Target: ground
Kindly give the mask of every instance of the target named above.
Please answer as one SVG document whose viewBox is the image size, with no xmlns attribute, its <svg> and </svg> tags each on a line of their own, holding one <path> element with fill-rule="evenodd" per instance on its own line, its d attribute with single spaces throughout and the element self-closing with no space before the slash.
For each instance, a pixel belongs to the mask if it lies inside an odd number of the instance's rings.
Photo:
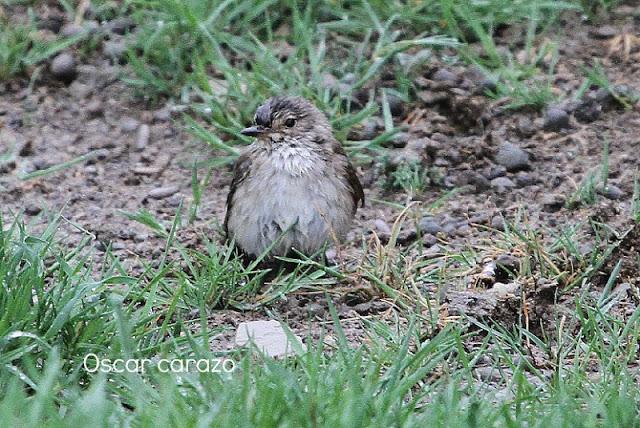
<svg viewBox="0 0 640 428">
<path fill-rule="evenodd" d="M 576 301 L 592 303 L 622 326 L 637 322 L 640 237 L 637 152 L 640 148 L 640 67 L 638 59 L 640 19 L 630 2 L 613 8 L 606 17 L 588 21 L 580 12 L 565 12 L 551 31 L 535 39 L 533 48 L 512 42 L 527 26 L 505 26 L 495 33 L 495 47 L 547 72 L 553 100 L 541 107 L 510 108 L 514 98 L 488 96 L 497 84 L 463 58 L 451 59 L 449 47 L 415 69 L 414 96 L 409 100 L 395 99 L 349 131 L 346 146 L 357 167 L 365 191 L 366 205 L 358 211 L 351 233 L 341 247 L 328 250 L 325 263 L 311 261 L 299 271 L 267 276 L 253 292 L 227 290 L 205 307 L 178 301 L 179 315 L 171 310 L 166 318 L 179 317 L 200 331 L 203 316 L 211 330 L 210 350 L 222 352 L 233 350 L 235 329 L 244 320 L 281 319 L 310 346 L 321 339 L 331 349 L 340 339 L 329 309 L 334 303 L 349 346 L 375 346 L 370 326 L 402 332 L 416 315 L 427 324 L 422 337 L 434 337 L 451 327 L 474 333 L 460 340 L 464 349 L 491 351 L 471 364 L 475 376 L 501 399 L 509 399 L 515 367 L 501 362 L 500 343 L 483 342 L 484 333 L 526 329 L 524 355 L 534 369 L 524 372 L 531 385 L 553 377 L 559 365 L 582 365 L 586 353 L 557 354 L 563 334 L 584 335 L 587 316 L 576 307 Z M 232 165 L 210 166 L 227 153 L 207 144 L 184 125 L 190 106 L 174 98 L 147 101 L 125 81 L 129 68 L 103 50 L 82 57 L 73 79 L 59 79 L 47 67 L 33 82 L 19 76 L 0 84 L 0 211 L 6 228 L 18 219 L 37 235 L 59 216 L 56 248 L 60 255 L 81 246 L 96 282 L 106 271 L 154 285 L 154 268 L 177 265 L 196 286 L 215 258 L 226 252 L 221 229 Z M 387 132 L 390 119 L 394 131 L 372 155 L 357 148 Z M 585 376 L 592 380 L 603 376 L 604 366 L 586 361 Z M 625 368 L 638 379 L 637 349 L 631 352 Z M 367 88 L 393 87 L 394 81 L 375 77 Z M 541 53 L 552 37 L 558 55 L 526 56 Z M 208 132 L 223 134 L 210 123 L 194 116 Z M 181 273 L 167 276 L 167 288 L 180 283 Z M 483 51 L 482 40 L 469 43 L 469 50 Z M 416 48 L 402 53 L 409 59 L 422 51 Z M 40 7 L 36 13 L 53 14 L 48 7 Z M 430 376 L 443 376 L 444 364 Z M 152 220 L 140 221 L 144 209 Z M 236 280 L 250 282 L 244 272 Z M 164 325 L 164 311 L 155 322 Z M 11 13 L 25 13 L 18 5 Z"/>
</svg>

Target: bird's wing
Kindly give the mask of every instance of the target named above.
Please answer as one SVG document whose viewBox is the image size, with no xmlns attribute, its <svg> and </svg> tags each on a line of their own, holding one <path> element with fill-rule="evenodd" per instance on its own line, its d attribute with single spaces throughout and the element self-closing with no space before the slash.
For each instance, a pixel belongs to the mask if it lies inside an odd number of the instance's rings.
<svg viewBox="0 0 640 428">
<path fill-rule="evenodd" d="M 233 179 L 232 180 L 226 202 L 226 211 L 224 225 L 223 224 L 225 234 L 228 238 L 228 223 L 233 204 L 233 199 L 238 186 L 248 177 L 251 167 L 251 159 L 247 151 L 239 156 L 235 163 Z"/>
<path fill-rule="evenodd" d="M 354 214 L 358 206 L 364 207 L 365 199 L 364 192 L 356 171 L 345 152 L 343 147 L 337 141 L 334 146 L 334 152 L 344 157 L 344 170 L 349 188 L 351 194 L 354 202 Z"/>
</svg>

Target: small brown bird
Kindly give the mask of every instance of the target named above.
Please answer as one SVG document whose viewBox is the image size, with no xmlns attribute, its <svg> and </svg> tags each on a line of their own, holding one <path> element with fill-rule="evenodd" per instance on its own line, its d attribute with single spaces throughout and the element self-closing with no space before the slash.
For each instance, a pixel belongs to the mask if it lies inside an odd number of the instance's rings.
<svg viewBox="0 0 640 428">
<path fill-rule="evenodd" d="M 359 204 L 364 204 L 364 194 L 355 170 L 341 145 L 335 138 L 326 116 L 311 103 L 303 98 L 278 96 L 269 99 L 257 109 L 254 120 L 255 125 L 245 129 L 240 133 L 257 138 L 238 158 L 228 196 L 224 228 L 228 239 L 232 239 L 241 250 L 252 256 L 259 256 L 273 245 L 267 257 L 287 255 L 294 248 L 307 256 L 317 252 L 326 242 L 340 240 L 348 230 Z"/>
</svg>

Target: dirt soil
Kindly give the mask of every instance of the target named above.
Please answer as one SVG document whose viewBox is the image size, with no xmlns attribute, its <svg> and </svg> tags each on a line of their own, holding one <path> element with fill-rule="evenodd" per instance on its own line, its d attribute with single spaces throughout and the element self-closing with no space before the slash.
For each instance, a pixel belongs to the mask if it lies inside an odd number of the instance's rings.
<svg viewBox="0 0 640 428">
<path fill-rule="evenodd" d="M 415 240 L 422 240 L 424 254 L 435 259 L 446 250 L 475 248 L 477 268 L 434 295 L 442 323 L 468 313 L 483 316 L 508 324 L 522 318 L 523 299 L 528 301 L 532 325 L 556 322 L 572 303 L 571 292 L 557 299 L 558 284 L 539 283 L 523 291 L 512 279 L 504 278 L 505 294 L 475 281 L 488 260 L 511 256 L 516 267 L 525 253 L 494 247 L 505 224 L 519 218 L 545 242 L 565 227 L 585 222 L 575 233 L 585 255 L 594 250 L 595 239 L 587 220 L 603 221 L 621 234 L 630 229 L 634 175 L 638 172 L 640 144 L 640 104 L 631 101 L 626 108 L 606 93 L 591 87 L 581 99 L 572 101 L 584 79 L 584 68 L 599 60 L 611 82 L 632 99 L 640 90 L 640 46 L 635 38 L 629 52 L 624 52 L 624 35 L 640 36 L 640 19 L 633 17 L 629 6 L 620 6 L 608 21 L 592 25 L 568 15 L 555 35 L 561 53 L 553 86 L 560 99 L 569 99 L 550 112 L 511 111 L 477 91 L 480 84 L 473 67 L 449 66 L 432 61 L 421 73 L 417 101 L 402 106 L 395 119 L 407 129 L 395 138 L 392 152 L 396 165 L 415 158 L 439 177 L 414 199 L 421 201 L 403 225 L 398 245 L 416 249 Z M 215 157 L 216 153 L 184 131 L 179 118 L 170 104 L 151 107 L 134 98 L 131 89 L 119 80 L 122 67 L 99 53 L 77 66 L 77 77 L 69 83 L 59 82 L 46 71 L 31 89 L 24 79 L 0 84 L 0 152 L 16 155 L 0 167 L 0 210 L 7 224 L 21 211 L 33 228 L 42 227 L 58 212 L 64 216 L 60 234 L 65 245 L 73 246 L 86 236 L 93 237 L 94 259 L 100 262 L 108 245 L 131 274 L 139 273 L 143 263 L 158 259 L 165 243 L 144 226 L 126 218 L 119 212 L 145 209 L 169 226 L 180 204 L 191 204 L 191 165 Z M 217 349 L 232 347 L 233 328 L 241 321 L 271 318 L 274 313 L 286 320 L 297 334 L 317 338 L 321 329 L 329 326 L 327 306 L 322 293 L 295 293 L 264 311 L 211 310 L 210 325 L 230 328 L 214 341 Z M 355 259 L 362 258 L 361 241 L 377 235 L 384 244 L 400 211 L 377 200 L 407 203 L 407 194 L 383 189 L 383 167 L 369 164 L 359 166 L 368 204 L 359 211 L 344 251 Z M 218 240 L 231 168 L 216 169 L 193 224 L 184 227 L 178 237 L 186 246 L 198 248 L 203 235 Z M 620 280 L 618 311 L 623 317 L 636 307 L 638 228 L 632 230 L 602 269 L 604 279 L 620 257 L 624 259 Z M 341 299 L 337 305 L 348 335 L 355 343 L 364 340 L 363 319 L 370 317 L 393 319 L 393 302 L 388 299 Z M 609 187 L 598 193 L 595 204 L 571 206 L 571 198 L 590 171 L 600 172 L 604 141 L 609 141 Z M 92 158 L 54 174 L 23 181 L 19 176 L 50 167 L 89 153 Z M 454 187 L 458 191 L 435 209 L 426 209 Z M 510 39 L 508 30 L 500 40 L 506 46 Z M 429 289 L 428 281 L 417 286 Z"/>
</svg>

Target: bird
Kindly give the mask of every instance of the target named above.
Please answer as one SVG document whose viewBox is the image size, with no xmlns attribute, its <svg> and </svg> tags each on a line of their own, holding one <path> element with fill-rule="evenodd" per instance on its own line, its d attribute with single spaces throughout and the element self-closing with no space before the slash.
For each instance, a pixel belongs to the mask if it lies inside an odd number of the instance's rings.
<svg viewBox="0 0 640 428">
<path fill-rule="evenodd" d="M 340 142 L 335 138 L 329 120 L 314 104 L 304 98 L 296 96 L 275 96 L 268 99 L 256 109 L 253 125 L 239 132 L 243 135 L 256 138 L 240 154 L 236 161 L 226 203 L 226 211 L 223 228 L 227 239 L 249 257 L 270 260 L 277 256 L 292 256 L 297 251 L 308 256 L 316 255 L 327 243 L 339 243 L 349 230 L 359 205 L 364 206 L 364 192 L 356 171 Z"/>
</svg>

